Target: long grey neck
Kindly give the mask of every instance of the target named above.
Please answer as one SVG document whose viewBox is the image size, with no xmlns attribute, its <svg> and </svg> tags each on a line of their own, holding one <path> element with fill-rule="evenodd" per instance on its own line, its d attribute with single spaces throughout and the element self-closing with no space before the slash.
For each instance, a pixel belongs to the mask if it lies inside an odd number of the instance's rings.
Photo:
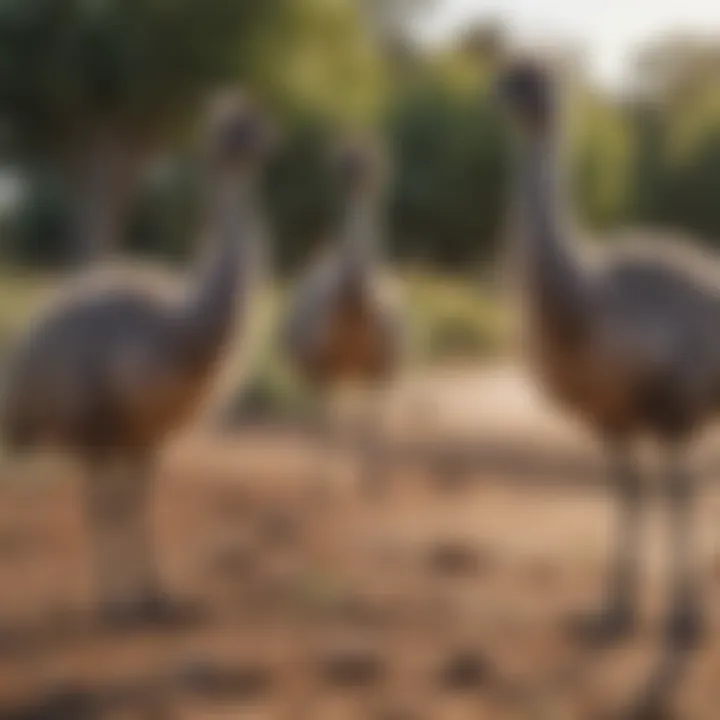
<svg viewBox="0 0 720 720">
<path fill-rule="evenodd" d="M 523 270 L 523 277 L 530 300 L 542 319 L 550 325 L 548 332 L 555 330 L 564 335 L 578 334 L 585 319 L 588 289 L 586 276 L 570 241 L 569 218 L 564 205 L 565 198 L 555 132 L 530 138 L 521 156 L 516 200 L 520 258 Z"/>
<path fill-rule="evenodd" d="M 238 177 L 218 177 L 211 186 L 205 235 L 211 243 L 211 254 L 186 302 L 183 315 L 184 335 L 190 360 L 208 361 L 224 350 L 234 331 L 239 330 L 238 324 L 246 305 L 252 279 L 259 271 L 259 254 L 263 227 L 259 216 L 254 178 L 249 175 Z"/>
<path fill-rule="evenodd" d="M 379 224 L 377 214 L 377 204 L 374 197 L 363 194 L 347 198 L 343 221 L 341 228 L 341 263 L 343 272 L 349 281 L 362 281 L 369 275 L 377 258 L 379 250 Z"/>
</svg>

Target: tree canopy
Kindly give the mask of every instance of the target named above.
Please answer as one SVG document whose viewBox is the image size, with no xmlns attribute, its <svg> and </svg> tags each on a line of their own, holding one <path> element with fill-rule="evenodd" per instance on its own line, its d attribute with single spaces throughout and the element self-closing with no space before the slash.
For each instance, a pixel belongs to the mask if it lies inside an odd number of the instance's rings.
<svg viewBox="0 0 720 720">
<path fill-rule="evenodd" d="M 493 257 L 504 220 L 509 136 L 488 95 L 488 85 L 499 61 L 513 49 L 499 24 L 489 23 L 468 27 L 450 43 L 426 48 L 410 32 L 433 0 L 15 0 L 0 0 L 0 152 L 32 180 L 30 199 L 6 229 L 21 256 L 54 261 L 63 255 L 57 248 L 73 238 L 83 251 L 100 237 L 100 250 L 122 243 L 133 250 L 178 253 L 192 246 L 198 179 L 181 141 L 195 122 L 204 97 L 220 84 L 240 83 L 268 101 L 284 127 L 285 145 L 269 173 L 268 198 L 281 264 L 291 267 L 322 241 L 331 222 L 336 200 L 327 162 L 339 134 L 351 128 L 374 128 L 385 142 L 395 164 L 388 194 L 387 234 L 390 251 L 401 258 L 421 258 L 455 269 Z M 556 49 L 571 77 L 569 145 L 574 206 L 582 224 L 599 232 L 625 223 L 679 227 L 709 239 L 720 238 L 720 44 L 682 35 L 663 39 L 640 50 L 628 92 L 614 95 L 591 86 L 575 48 Z M 164 182 L 143 183 L 141 169 L 160 149 L 172 155 Z"/>
<path fill-rule="evenodd" d="M 271 21 L 284 0 L 202 0 L 93 0 L 1 0 L 0 5 L 0 107 L 5 125 L 16 140 L 15 149 L 62 150 L 67 140 L 99 128 L 144 139 L 188 118 L 207 89 L 223 81 L 233 81 L 249 72 L 256 55 L 264 24 Z"/>
</svg>

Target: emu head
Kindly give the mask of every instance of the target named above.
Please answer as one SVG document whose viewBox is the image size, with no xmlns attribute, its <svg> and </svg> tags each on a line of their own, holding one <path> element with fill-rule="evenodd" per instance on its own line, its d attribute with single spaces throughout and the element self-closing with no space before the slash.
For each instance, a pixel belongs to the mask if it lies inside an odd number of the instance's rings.
<svg viewBox="0 0 720 720">
<path fill-rule="evenodd" d="M 551 130 L 555 122 L 558 102 L 556 83 L 549 68 L 534 60 L 519 60 L 509 66 L 500 76 L 497 82 L 496 91 L 498 99 L 523 132 L 532 135 L 542 134 Z"/>
<path fill-rule="evenodd" d="M 206 139 L 208 156 L 211 166 L 218 170 L 244 172 L 258 167 L 274 149 L 276 142 L 276 130 L 269 120 L 265 117 L 257 105 L 244 95 L 234 93 L 217 98 L 210 109 L 207 122 Z"/>
<path fill-rule="evenodd" d="M 336 150 L 334 160 L 335 175 L 339 190 L 343 195 L 352 197 L 375 194 L 380 191 L 386 178 L 386 169 L 384 159 L 380 148 L 378 144 L 366 138 L 354 137 L 346 139 Z"/>
</svg>

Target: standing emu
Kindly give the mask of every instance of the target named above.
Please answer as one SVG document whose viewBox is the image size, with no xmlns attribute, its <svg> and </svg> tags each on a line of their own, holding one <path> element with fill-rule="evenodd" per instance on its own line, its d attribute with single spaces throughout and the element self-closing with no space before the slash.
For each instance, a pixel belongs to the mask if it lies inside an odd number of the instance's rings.
<svg viewBox="0 0 720 720">
<path fill-rule="evenodd" d="M 532 61 L 519 61 L 498 80 L 498 95 L 517 126 L 520 144 L 514 218 L 519 246 L 530 355 L 537 376 L 549 392 L 580 415 L 606 443 L 613 462 L 613 482 L 621 504 L 615 561 L 605 609 L 582 627 L 607 640 L 631 631 L 636 613 L 641 485 L 631 454 L 631 445 L 639 434 L 649 434 L 660 443 L 664 459 L 663 484 L 670 510 L 672 552 L 668 640 L 681 646 L 698 638 L 701 622 L 694 554 L 691 539 L 695 482 L 687 466 L 686 452 L 689 440 L 720 408 L 720 273 L 712 270 L 713 262 L 688 246 L 666 245 L 622 247 L 594 259 L 580 254 L 562 206 L 563 190 L 559 177 L 560 111 L 555 82 L 547 70 Z"/>
<path fill-rule="evenodd" d="M 303 277 L 291 300 L 291 309 L 286 322 L 284 337 L 287 354 L 300 375 L 319 392 L 329 393 L 342 386 L 354 386 L 364 391 L 377 392 L 385 389 L 399 367 L 403 342 L 403 326 L 401 312 L 389 278 L 382 271 L 379 261 L 377 208 L 382 186 L 382 163 L 376 148 L 361 140 L 348 142 L 338 153 L 335 170 L 336 182 L 343 200 L 342 217 L 337 246 Z M 364 427 L 365 460 L 373 460 L 377 452 L 378 417 L 372 411 L 367 417 L 369 427 Z M 364 471 L 365 490 L 378 488 L 377 463 L 369 462 Z"/>
<path fill-rule="evenodd" d="M 2 432 L 9 447 L 53 446 L 77 454 L 88 467 L 87 510 L 93 531 L 96 579 L 102 615 L 110 623 L 159 619 L 173 608 L 160 590 L 149 528 L 151 477 L 156 452 L 168 433 L 188 420 L 201 402 L 244 312 L 260 228 L 255 195 L 258 170 L 266 150 L 268 132 L 259 114 L 244 98 L 227 96 L 211 111 L 205 151 L 208 171 L 208 207 L 206 232 L 213 246 L 210 259 L 196 283 L 172 296 L 159 295 L 157 288 L 124 281 L 111 285 L 106 281 L 84 292 L 76 292 L 35 325 L 10 362 L 2 418 Z"/>
</svg>

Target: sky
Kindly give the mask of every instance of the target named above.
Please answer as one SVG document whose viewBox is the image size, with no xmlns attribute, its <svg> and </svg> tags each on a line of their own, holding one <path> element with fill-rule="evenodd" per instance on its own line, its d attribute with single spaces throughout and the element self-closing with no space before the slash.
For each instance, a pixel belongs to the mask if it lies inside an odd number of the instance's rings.
<svg viewBox="0 0 720 720">
<path fill-rule="evenodd" d="M 720 0 L 575 0 L 437 0 L 437 6 L 421 23 L 421 35 L 431 41 L 444 39 L 473 20 L 493 18 L 500 19 L 519 42 L 549 44 L 555 41 L 570 42 L 572 46 L 581 48 L 593 77 L 608 87 L 621 87 L 636 48 L 647 41 L 675 31 L 720 36 Z"/>
</svg>

